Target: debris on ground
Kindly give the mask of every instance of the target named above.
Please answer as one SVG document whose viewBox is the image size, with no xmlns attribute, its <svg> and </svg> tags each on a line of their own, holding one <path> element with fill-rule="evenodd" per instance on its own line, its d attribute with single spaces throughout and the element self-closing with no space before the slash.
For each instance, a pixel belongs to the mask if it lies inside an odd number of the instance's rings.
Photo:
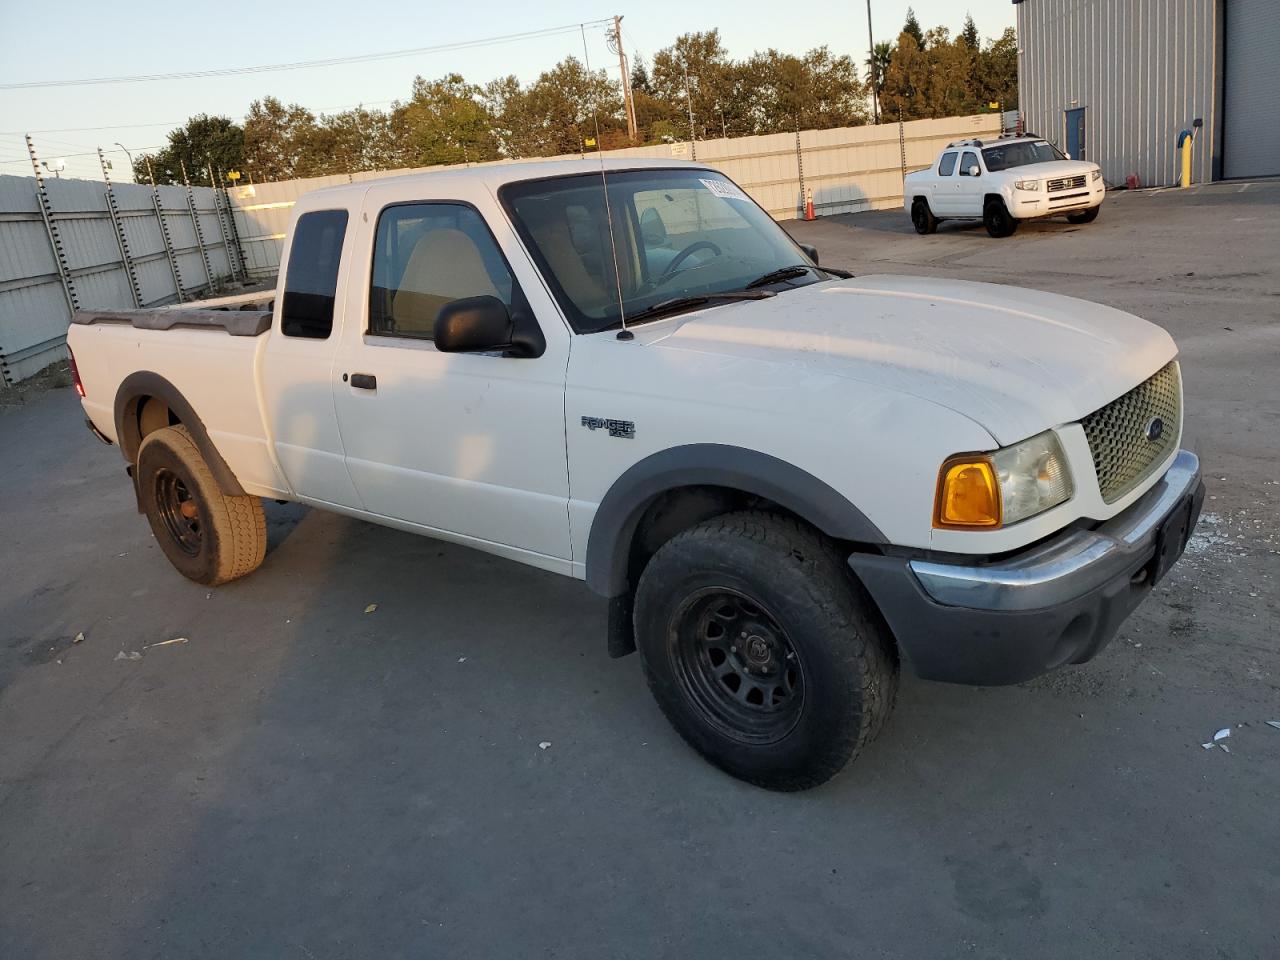
<svg viewBox="0 0 1280 960">
<path fill-rule="evenodd" d="M 1214 735 L 1213 738 L 1214 742 L 1220 741 L 1230 736 L 1231 734 L 1231 727 L 1219 729 Z"/>
<path fill-rule="evenodd" d="M 458 658 L 458 663 L 462 663 L 466 661 L 468 657 L 464 656 L 463 656 Z"/>
<path fill-rule="evenodd" d="M 129 651 L 131 652 L 120 651 L 114 659 L 117 660 L 138 660 L 142 659 L 142 653 L 137 651 Z"/>
<path fill-rule="evenodd" d="M 143 649 L 148 649 L 156 647 L 166 646 L 176 644 L 185 644 L 189 642 L 189 638 L 183 637 L 178 637 L 172 639 L 145 645 Z"/>
<path fill-rule="evenodd" d="M 85 639 L 85 634 L 82 632 L 78 632 L 73 639 L 73 643 L 76 644 L 83 642 Z"/>
<path fill-rule="evenodd" d="M 1270 720 L 1266 721 L 1267 725 L 1268 725 L 1280 731 L 1280 721 Z"/>
<path fill-rule="evenodd" d="M 539 748 L 543 750 L 547 750 L 551 745 L 551 741 L 541 741 L 539 744 Z"/>
<path fill-rule="evenodd" d="M 377 603 L 371 603 L 366 606 L 364 610 L 364 614 L 370 614 L 377 610 L 378 605 Z"/>
</svg>

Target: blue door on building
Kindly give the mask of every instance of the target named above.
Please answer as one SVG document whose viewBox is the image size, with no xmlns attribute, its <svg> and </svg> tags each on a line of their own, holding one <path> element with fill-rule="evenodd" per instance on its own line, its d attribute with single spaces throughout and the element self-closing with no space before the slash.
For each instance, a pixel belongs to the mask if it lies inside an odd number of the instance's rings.
<svg viewBox="0 0 1280 960">
<path fill-rule="evenodd" d="M 1074 160 L 1085 160 L 1085 108 L 1066 109 L 1066 152 Z"/>
</svg>

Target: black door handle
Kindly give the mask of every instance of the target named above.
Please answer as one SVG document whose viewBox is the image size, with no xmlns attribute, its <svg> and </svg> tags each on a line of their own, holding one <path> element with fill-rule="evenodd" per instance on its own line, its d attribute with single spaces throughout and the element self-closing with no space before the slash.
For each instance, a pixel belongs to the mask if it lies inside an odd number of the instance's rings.
<svg viewBox="0 0 1280 960">
<path fill-rule="evenodd" d="M 359 389 L 376 390 L 377 386 L 377 381 L 375 375 L 359 373 L 354 373 L 350 375 L 350 382 L 351 386 Z"/>
</svg>

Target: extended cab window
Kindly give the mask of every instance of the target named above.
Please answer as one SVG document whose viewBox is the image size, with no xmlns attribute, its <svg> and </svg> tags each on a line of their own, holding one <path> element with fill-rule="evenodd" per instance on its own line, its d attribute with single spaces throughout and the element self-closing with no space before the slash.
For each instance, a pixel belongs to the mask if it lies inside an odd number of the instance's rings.
<svg viewBox="0 0 1280 960">
<path fill-rule="evenodd" d="M 978 166 L 978 162 L 976 154 L 971 151 L 966 151 L 963 156 L 960 166 L 960 176 L 970 176 L 969 171 L 971 167 Z"/>
<path fill-rule="evenodd" d="M 473 208 L 460 204 L 434 202 L 393 206 L 383 210 L 378 221 L 372 269 L 369 317 L 369 334 L 433 339 L 435 322 L 442 306 L 454 300 L 483 295 L 497 297 L 513 312 L 520 295 L 511 273 L 487 225 Z"/>
<path fill-rule="evenodd" d="M 956 165 L 957 153 L 953 151 L 943 153 L 940 161 L 938 172 L 940 176 L 952 176 Z"/>
<path fill-rule="evenodd" d="M 346 210 L 311 211 L 301 215 L 295 225 L 287 268 L 281 315 L 281 332 L 287 336 L 327 340 L 332 331 L 337 277 L 348 217 Z"/>
</svg>

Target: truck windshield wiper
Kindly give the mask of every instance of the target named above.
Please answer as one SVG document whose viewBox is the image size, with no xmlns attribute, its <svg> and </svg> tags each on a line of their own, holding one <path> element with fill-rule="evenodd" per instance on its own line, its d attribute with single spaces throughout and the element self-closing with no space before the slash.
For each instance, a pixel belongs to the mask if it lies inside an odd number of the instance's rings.
<svg viewBox="0 0 1280 960">
<path fill-rule="evenodd" d="M 797 278 L 806 274 L 813 268 L 807 265 L 797 264 L 779 268 L 764 274 L 746 284 L 743 290 L 749 290 L 775 283 Z"/>
<path fill-rule="evenodd" d="M 766 299 L 777 295 L 771 290 L 744 290 L 681 296 L 662 301 L 635 313 L 626 315 L 627 325 L 649 319 L 653 319 L 680 310 L 718 301 L 755 300 Z"/>
</svg>

